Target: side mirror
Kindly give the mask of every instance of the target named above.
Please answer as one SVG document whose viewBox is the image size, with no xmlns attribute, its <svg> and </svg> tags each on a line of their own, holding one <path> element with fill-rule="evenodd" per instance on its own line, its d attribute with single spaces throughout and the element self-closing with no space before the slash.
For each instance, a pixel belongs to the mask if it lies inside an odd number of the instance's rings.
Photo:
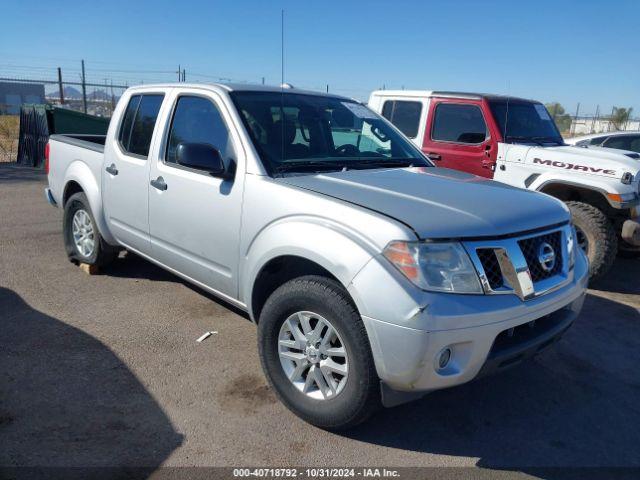
<svg viewBox="0 0 640 480">
<path fill-rule="evenodd" d="M 226 177 L 226 170 L 220 152 L 216 148 L 209 144 L 201 143 L 180 143 L 177 147 L 176 153 L 177 163 L 180 165 L 199 170 L 205 171 L 214 176 L 221 177 Z"/>
</svg>

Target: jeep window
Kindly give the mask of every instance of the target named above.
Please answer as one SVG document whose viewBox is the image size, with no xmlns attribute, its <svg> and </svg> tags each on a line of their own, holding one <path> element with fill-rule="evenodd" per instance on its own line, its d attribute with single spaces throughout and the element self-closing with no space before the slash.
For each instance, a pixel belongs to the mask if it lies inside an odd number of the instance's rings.
<svg viewBox="0 0 640 480">
<path fill-rule="evenodd" d="M 202 143 L 211 145 L 219 151 L 227 166 L 234 154 L 228 128 L 224 122 L 220 113 L 211 100 L 201 97 L 184 95 L 178 98 L 174 111 L 168 138 L 165 162 L 177 164 L 176 153 L 179 143 Z"/>
<path fill-rule="evenodd" d="M 505 142 L 517 142 L 541 144 L 552 144 L 563 145 L 564 142 L 552 118 L 544 106 L 540 103 L 501 99 L 489 101 L 490 108 Z"/>
<path fill-rule="evenodd" d="M 325 96 L 293 93 L 236 91 L 231 96 L 238 110 L 265 167 L 270 174 L 289 172 L 308 172 L 360 168 L 394 168 L 412 166 L 432 166 L 412 143 L 392 128 L 379 116 L 363 105 L 347 99 Z"/>
<path fill-rule="evenodd" d="M 467 144 L 478 144 L 483 142 L 488 135 L 486 123 L 479 107 L 475 105 L 441 103 L 436 106 L 431 136 L 432 140 L 439 141 Z"/>
<path fill-rule="evenodd" d="M 401 131 L 409 138 L 413 138 L 417 137 L 422 109 L 422 103 L 413 101 L 388 100 L 384 102 L 382 110 L 382 115 L 395 125 Z"/>
</svg>

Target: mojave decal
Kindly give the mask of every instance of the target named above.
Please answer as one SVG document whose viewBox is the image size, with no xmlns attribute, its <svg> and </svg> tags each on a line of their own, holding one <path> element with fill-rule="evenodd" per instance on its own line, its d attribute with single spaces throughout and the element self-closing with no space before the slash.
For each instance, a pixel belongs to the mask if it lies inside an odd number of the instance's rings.
<svg viewBox="0 0 640 480">
<path fill-rule="evenodd" d="M 581 171 L 593 173 L 598 173 L 615 176 L 617 171 L 613 170 L 605 169 L 576 164 L 561 162 L 562 161 L 543 160 L 539 158 L 534 158 L 533 163 L 544 165 L 551 166 L 563 169 Z"/>
</svg>

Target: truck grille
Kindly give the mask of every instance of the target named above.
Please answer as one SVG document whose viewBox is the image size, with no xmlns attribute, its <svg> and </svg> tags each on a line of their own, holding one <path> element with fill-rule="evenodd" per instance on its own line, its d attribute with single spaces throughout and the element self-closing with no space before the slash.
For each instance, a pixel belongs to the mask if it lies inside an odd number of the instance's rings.
<svg viewBox="0 0 640 480">
<path fill-rule="evenodd" d="M 481 263 L 490 286 L 494 291 L 504 286 L 504 280 L 498 260 L 494 250 L 489 248 L 478 249 L 477 254 Z"/>
<path fill-rule="evenodd" d="M 561 236 L 561 232 L 557 231 L 552 233 L 536 237 L 517 241 L 526 260 L 533 281 L 535 282 L 552 277 L 558 274 L 561 269 L 563 264 L 562 259 Z M 551 245 L 555 254 L 555 260 L 553 268 L 549 270 L 544 270 L 539 260 L 539 255 L 540 247 L 545 243 Z"/>
<path fill-rule="evenodd" d="M 569 281 L 570 272 L 567 257 L 567 240 L 571 234 L 571 227 L 567 225 L 538 233 L 494 240 L 484 240 L 463 242 L 479 274 L 486 294 L 515 294 L 525 300 L 541 295 L 561 286 Z"/>
</svg>

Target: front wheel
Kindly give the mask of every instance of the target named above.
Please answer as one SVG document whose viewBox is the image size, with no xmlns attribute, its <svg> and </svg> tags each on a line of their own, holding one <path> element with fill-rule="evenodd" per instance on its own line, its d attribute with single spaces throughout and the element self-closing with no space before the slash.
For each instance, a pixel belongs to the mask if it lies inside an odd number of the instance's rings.
<svg viewBox="0 0 640 480">
<path fill-rule="evenodd" d="M 601 210 L 589 204 L 570 200 L 567 204 L 571 212 L 577 235 L 577 242 L 589 259 L 591 280 L 597 280 L 603 277 L 612 267 L 618 251 L 618 237 L 611 222 Z"/>
<path fill-rule="evenodd" d="M 319 276 L 306 276 L 289 281 L 277 289 L 268 299 L 261 313 L 258 328 L 258 345 L 263 369 L 270 384 L 282 402 L 297 415 L 306 421 L 319 427 L 333 430 L 350 428 L 366 420 L 378 407 L 380 400 L 379 380 L 376 373 L 368 338 L 362 321 L 345 290 L 335 281 Z"/>
</svg>

